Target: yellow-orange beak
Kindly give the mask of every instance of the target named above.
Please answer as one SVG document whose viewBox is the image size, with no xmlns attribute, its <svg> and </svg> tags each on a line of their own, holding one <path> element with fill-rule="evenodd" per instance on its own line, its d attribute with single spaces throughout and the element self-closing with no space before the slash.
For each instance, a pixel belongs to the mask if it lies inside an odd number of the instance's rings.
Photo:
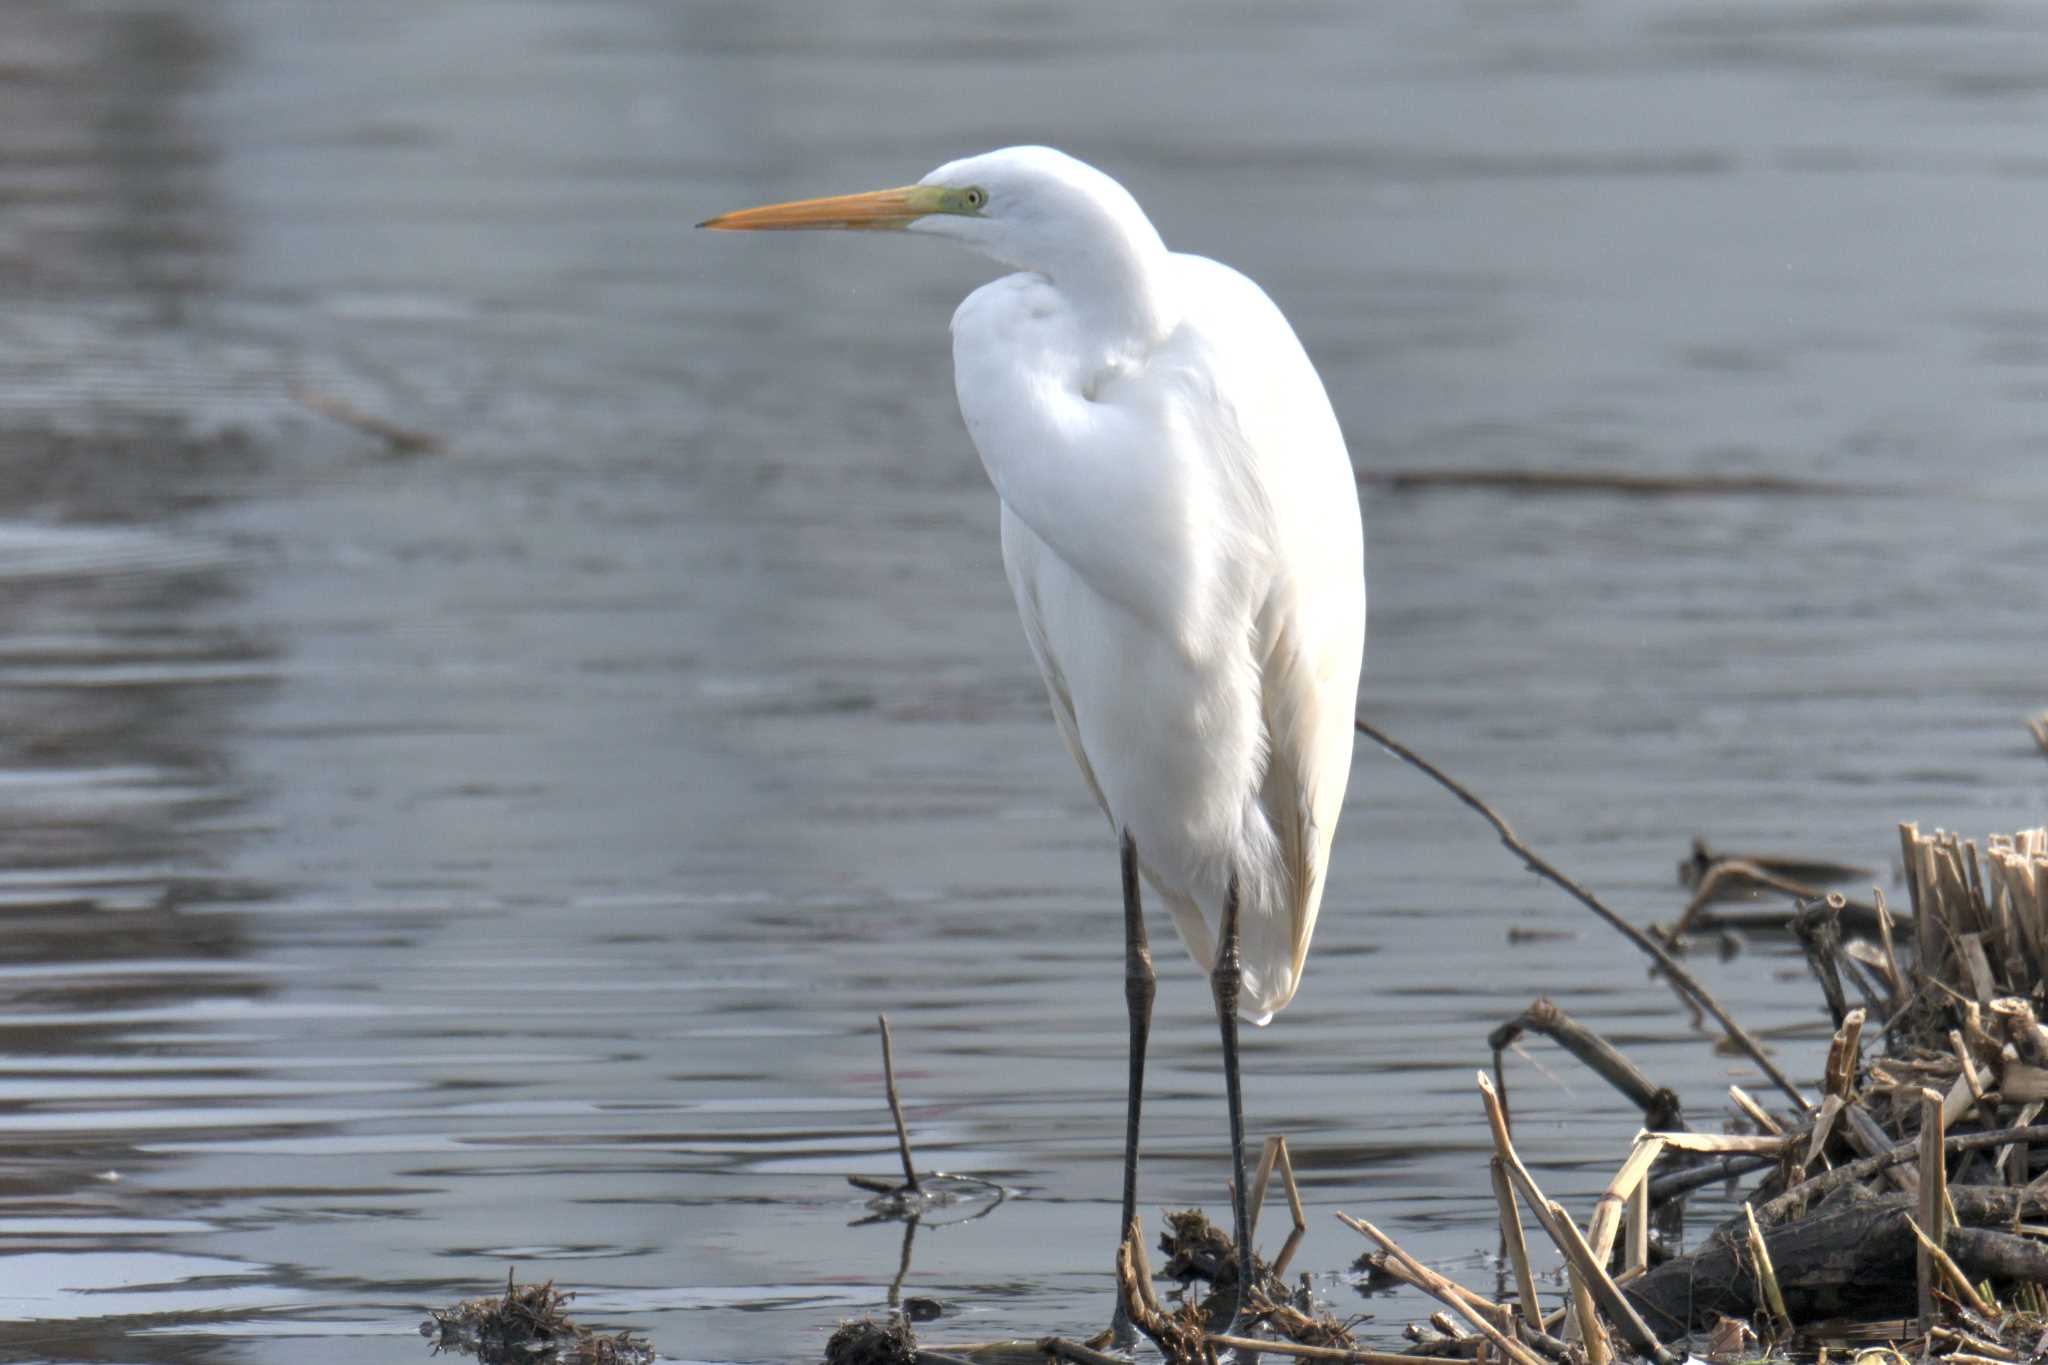
<svg viewBox="0 0 2048 1365">
<path fill-rule="evenodd" d="M 942 187 L 914 185 L 862 193 L 781 203 L 725 213 L 699 223 L 697 227 L 719 230 L 772 230 L 831 229 L 900 230 L 919 217 L 947 208 Z"/>
</svg>

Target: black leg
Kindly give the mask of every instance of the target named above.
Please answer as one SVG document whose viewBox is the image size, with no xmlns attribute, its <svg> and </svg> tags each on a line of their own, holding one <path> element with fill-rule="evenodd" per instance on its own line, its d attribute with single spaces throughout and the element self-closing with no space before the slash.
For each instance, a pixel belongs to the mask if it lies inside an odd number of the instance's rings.
<svg viewBox="0 0 2048 1365">
<path fill-rule="evenodd" d="M 1253 1264 L 1246 1170 L 1237 1027 L 1237 1009 L 1241 987 L 1241 961 L 1239 941 L 1239 881 L 1234 869 L 1228 881 L 1220 940 L 1211 977 L 1220 1028 L 1232 1150 L 1234 1231 L 1239 1260 L 1237 1301 L 1226 1333 L 1235 1334 L 1244 1316 L 1253 1280 Z"/>
<path fill-rule="evenodd" d="M 1126 1131 L 1119 1244 L 1128 1236 L 1135 1216 L 1143 1078 L 1155 988 L 1155 977 L 1143 921 L 1135 846 L 1129 832 L 1122 834 L 1120 850 L 1126 945 L 1125 990 L 1129 1019 L 1129 1061 Z M 1128 1350 L 1137 1340 L 1120 1294 L 1112 1325 L 1113 1346 Z"/>
</svg>

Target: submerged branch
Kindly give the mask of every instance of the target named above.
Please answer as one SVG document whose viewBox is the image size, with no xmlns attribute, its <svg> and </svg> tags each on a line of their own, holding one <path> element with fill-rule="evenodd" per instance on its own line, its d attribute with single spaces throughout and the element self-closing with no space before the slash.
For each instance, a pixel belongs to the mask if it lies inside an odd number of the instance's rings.
<svg viewBox="0 0 2048 1365">
<path fill-rule="evenodd" d="M 1564 493 L 1594 492 L 1644 496 L 1768 494 L 1811 496 L 1850 496 L 1878 491 L 1870 487 L 1767 475 L 1662 475 L 1607 471 L 1561 471 L 1504 469 L 1432 470 L 1410 469 L 1364 475 L 1364 481 L 1378 487 L 1399 491 L 1427 488 L 1471 488 Z"/>
</svg>

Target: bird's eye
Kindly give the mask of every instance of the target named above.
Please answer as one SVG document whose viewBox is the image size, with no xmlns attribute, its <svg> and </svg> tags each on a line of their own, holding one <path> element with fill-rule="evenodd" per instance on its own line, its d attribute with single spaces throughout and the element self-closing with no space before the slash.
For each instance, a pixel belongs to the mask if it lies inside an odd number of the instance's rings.
<svg viewBox="0 0 2048 1365">
<path fill-rule="evenodd" d="M 977 210 L 986 205 L 988 197 L 986 191 L 979 186 L 966 188 L 963 196 L 965 205 L 969 208 Z"/>
</svg>

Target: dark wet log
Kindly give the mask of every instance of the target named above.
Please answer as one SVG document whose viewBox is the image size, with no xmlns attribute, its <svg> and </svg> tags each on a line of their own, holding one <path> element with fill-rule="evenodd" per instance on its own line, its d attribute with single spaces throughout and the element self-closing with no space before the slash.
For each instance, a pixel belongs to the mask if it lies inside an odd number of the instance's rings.
<svg viewBox="0 0 2048 1365">
<path fill-rule="evenodd" d="M 1943 1246 L 1963 1269 L 1976 1279 L 1989 1278 L 1997 1280 L 2048 1284 L 2048 1244 L 2032 1238 L 1982 1229 L 1959 1227 L 1951 1231 Z"/>
<path fill-rule="evenodd" d="M 1908 1224 L 1917 1204 L 1905 1194 L 1854 1200 L 1765 1231 L 1766 1244 L 1793 1321 L 1897 1312 L 1898 1305 L 1913 1294 L 1917 1242 Z M 1623 1288 L 1655 1333 L 1667 1338 L 1710 1326 L 1718 1314 L 1746 1320 L 1758 1311 L 1755 1277 L 1740 1241 L 1723 1229 L 1692 1252 L 1648 1272 Z M 2048 1193 L 1987 1186 L 1953 1186 L 1950 1191 L 1961 1227 L 1995 1226 L 2048 1211 Z"/>
<path fill-rule="evenodd" d="M 1496 1055 L 1496 1071 L 1498 1075 L 1498 1055 L 1526 1032 L 1538 1033 L 1552 1039 L 1644 1112 L 1644 1127 L 1656 1131 L 1683 1131 L 1685 1127 L 1679 1098 L 1672 1089 L 1656 1086 L 1639 1068 L 1607 1040 L 1575 1020 L 1547 998 L 1538 998 L 1520 1015 L 1501 1024 L 1489 1034 L 1488 1043 Z"/>
</svg>

